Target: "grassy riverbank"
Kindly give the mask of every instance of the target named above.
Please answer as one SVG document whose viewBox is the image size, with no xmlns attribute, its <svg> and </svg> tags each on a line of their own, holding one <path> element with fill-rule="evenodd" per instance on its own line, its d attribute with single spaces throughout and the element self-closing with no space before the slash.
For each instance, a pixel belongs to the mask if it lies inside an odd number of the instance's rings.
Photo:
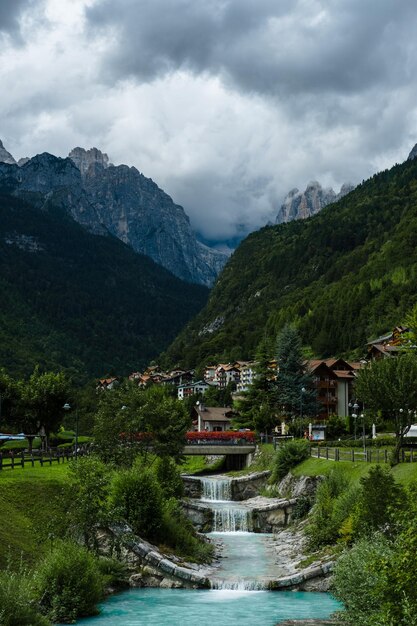
<svg viewBox="0 0 417 626">
<path fill-rule="evenodd" d="M 321 459 L 309 458 L 292 469 L 293 476 L 308 476 L 327 475 L 337 466 L 342 473 L 353 483 L 359 483 L 360 478 L 368 474 L 370 468 L 377 465 L 363 462 L 339 461 L 340 462 L 328 461 Z M 402 463 L 393 467 L 392 470 L 395 480 L 404 485 L 409 485 L 412 481 L 417 479 L 417 463 Z"/>
<path fill-rule="evenodd" d="M 55 465 L 40 467 L 40 466 L 4 470 L 0 472 L 0 568 L 4 568 L 8 561 L 17 562 L 21 559 L 30 564 L 36 563 L 45 552 L 47 546 L 44 541 L 47 528 L 57 505 L 56 501 L 66 479 L 68 465 Z"/>
</svg>

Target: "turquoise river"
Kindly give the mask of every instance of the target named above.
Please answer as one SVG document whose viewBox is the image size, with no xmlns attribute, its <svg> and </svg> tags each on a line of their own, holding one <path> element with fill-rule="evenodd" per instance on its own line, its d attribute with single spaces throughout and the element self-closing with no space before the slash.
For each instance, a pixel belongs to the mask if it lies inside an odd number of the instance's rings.
<svg viewBox="0 0 417 626">
<path fill-rule="evenodd" d="M 265 591 L 268 582 L 282 575 L 280 565 L 275 556 L 272 535 L 251 533 L 251 512 L 244 504 L 231 501 L 230 481 L 222 477 L 208 479 L 202 479 L 203 486 L 202 501 L 212 508 L 214 516 L 214 532 L 209 535 L 214 542 L 218 544 L 222 555 L 219 566 L 209 574 L 213 588 L 209 590 L 143 588 L 130 590 L 110 597 L 100 607 L 101 611 L 98 616 L 81 620 L 76 623 L 85 626 L 274 626 L 287 619 L 325 619 L 340 608 L 340 604 L 328 593 Z"/>
</svg>

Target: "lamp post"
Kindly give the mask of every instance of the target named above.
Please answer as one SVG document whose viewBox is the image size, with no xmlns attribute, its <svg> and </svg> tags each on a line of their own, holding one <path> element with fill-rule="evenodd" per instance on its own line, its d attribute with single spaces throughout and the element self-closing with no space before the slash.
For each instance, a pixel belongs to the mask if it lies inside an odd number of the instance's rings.
<svg viewBox="0 0 417 626">
<path fill-rule="evenodd" d="M 357 437 L 357 416 L 358 418 L 357 412 L 359 408 L 359 406 L 357 402 L 355 401 L 356 402 L 352 405 L 353 411 L 352 416 L 354 420 L 354 438 L 356 441 Z"/>
<path fill-rule="evenodd" d="M 302 428 L 303 410 L 303 395 L 306 391 L 305 387 L 301 387 L 300 400 L 300 438 L 302 438 Z"/>
<path fill-rule="evenodd" d="M 78 455 L 78 427 L 79 423 L 78 418 L 78 408 L 76 405 L 75 409 L 76 413 L 76 418 L 75 427 L 76 425 L 75 434 L 75 458 L 77 461 Z M 64 410 L 67 411 L 71 410 L 72 406 L 68 403 L 65 403 L 63 407 Z"/>
<path fill-rule="evenodd" d="M 365 424 L 365 415 L 362 411 L 361 415 L 363 426 L 363 434 L 362 432 L 363 438 L 363 449 L 365 453 L 366 451 L 366 441 Z"/>
</svg>

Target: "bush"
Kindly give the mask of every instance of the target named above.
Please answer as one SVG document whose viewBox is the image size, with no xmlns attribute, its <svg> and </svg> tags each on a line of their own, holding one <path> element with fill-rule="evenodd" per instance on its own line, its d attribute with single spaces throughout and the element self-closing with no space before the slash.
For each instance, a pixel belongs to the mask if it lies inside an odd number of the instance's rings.
<svg viewBox="0 0 417 626">
<path fill-rule="evenodd" d="M 41 610 L 52 622 L 61 622 L 70 623 L 80 617 L 97 614 L 97 603 L 102 599 L 104 592 L 104 580 L 99 569 L 97 559 L 83 547 L 71 542 L 59 542 L 41 564 L 35 575 L 35 586 Z"/>
<path fill-rule="evenodd" d="M 35 596 L 33 586 L 33 579 L 24 571 L 14 572 L 7 570 L 0 573 L 0 624 L 3 626 L 50 626 L 49 620 L 41 614 L 34 600 Z"/>
<path fill-rule="evenodd" d="M 354 530 L 356 535 L 370 533 L 380 530 L 388 534 L 392 534 L 395 529 L 395 520 L 399 513 L 404 507 L 406 496 L 403 488 L 397 484 L 391 471 L 387 468 L 383 468 L 378 465 L 370 468 L 368 474 L 360 479 L 360 494 L 354 517 Z"/>
<path fill-rule="evenodd" d="M 344 605 L 343 621 L 354 626 L 381 626 L 390 624 L 381 613 L 386 599 L 384 588 L 386 584 L 385 573 L 392 557 L 392 550 L 386 539 L 382 536 L 376 536 L 371 539 L 363 539 L 356 543 L 353 548 L 342 555 L 337 562 L 334 573 L 334 594 Z"/>
<path fill-rule="evenodd" d="M 297 501 L 292 510 L 291 516 L 292 520 L 300 520 L 306 517 L 310 510 L 312 506 L 312 498 L 308 496 L 301 496 L 297 498 Z"/>
<path fill-rule="evenodd" d="M 128 585 L 129 576 L 126 564 L 116 559 L 109 557 L 100 557 L 97 562 L 98 567 L 103 579 L 105 587 L 111 587 L 122 588 Z"/>
<path fill-rule="evenodd" d="M 332 471 L 319 485 L 316 492 L 316 499 L 309 524 L 306 530 L 308 536 L 312 547 L 317 547 L 331 543 L 338 539 L 341 526 L 348 515 L 357 498 L 357 494 L 355 489 L 347 489 L 348 482 L 339 467 L 335 467 Z"/>
<path fill-rule="evenodd" d="M 163 491 L 164 497 L 168 499 L 172 497 L 179 498 L 183 496 L 184 492 L 184 486 L 179 469 L 175 462 L 169 457 L 157 458 L 156 469 L 156 477 Z"/>
<path fill-rule="evenodd" d="M 181 509 L 180 505 L 175 499 L 171 499 L 165 503 L 163 515 L 163 522 L 160 531 L 160 538 L 163 543 L 173 549 L 177 553 L 187 560 L 203 563 L 209 562 L 213 558 L 214 552 L 214 548 L 212 544 L 208 543 L 196 534 L 192 524 L 185 516 Z"/>
<path fill-rule="evenodd" d="M 134 533 L 150 539 L 157 539 L 162 522 L 163 508 L 163 495 L 162 490 L 155 476 L 140 464 L 136 463 L 131 469 L 119 471 L 113 479 L 111 491 L 111 502 L 117 515 L 130 524 Z"/>
<path fill-rule="evenodd" d="M 274 482 L 281 480 L 291 469 L 309 457 L 310 453 L 310 447 L 309 442 L 302 440 L 296 441 L 289 441 L 279 446 L 275 458 L 274 466 L 271 480 Z"/>
</svg>

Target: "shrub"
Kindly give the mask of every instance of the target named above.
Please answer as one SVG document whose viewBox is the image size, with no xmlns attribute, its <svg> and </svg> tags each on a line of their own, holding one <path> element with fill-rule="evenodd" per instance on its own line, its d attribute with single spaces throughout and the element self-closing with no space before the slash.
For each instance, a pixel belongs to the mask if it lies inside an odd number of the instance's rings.
<svg viewBox="0 0 417 626">
<path fill-rule="evenodd" d="M 163 495 L 162 490 L 156 478 L 149 469 L 145 469 L 142 465 L 136 464 L 131 469 L 119 471 L 113 479 L 111 493 L 111 502 L 116 514 L 130 524 L 135 533 L 150 539 L 156 539 L 162 522 L 163 504 Z"/>
<path fill-rule="evenodd" d="M 392 550 L 388 542 L 383 536 L 379 535 L 369 539 L 362 539 L 355 544 L 352 549 L 344 553 L 337 562 L 334 573 L 334 594 L 336 598 L 343 602 L 345 609 L 343 616 L 343 621 L 354 626 L 381 626 L 391 624 L 381 615 L 385 601 L 385 571 L 392 557 Z"/>
<path fill-rule="evenodd" d="M 50 626 L 49 620 L 40 613 L 38 608 L 34 601 L 33 579 L 23 570 L 16 572 L 7 570 L 0 573 L 0 624 L 3 626 Z"/>
<path fill-rule="evenodd" d="M 102 599 L 104 590 L 104 581 L 98 566 L 97 559 L 83 547 L 71 542 L 59 542 L 45 558 L 35 575 L 35 584 L 41 610 L 51 621 L 69 623 L 80 617 L 97 614 L 97 603 Z"/>
<path fill-rule="evenodd" d="M 163 515 L 163 520 L 160 532 L 160 539 L 163 543 L 188 560 L 204 563 L 210 561 L 214 554 L 214 548 L 212 544 L 208 543 L 196 534 L 192 524 L 185 516 L 181 509 L 180 504 L 174 499 L 170 499 L 165 503 Z"/>
<path fill-rule="evenodd" d="M 310 456 L 310 447 L 309 442 L 302 440 L 298 441 L 289 441 L 281 445 L 278 449 L 276 454 L 272 477 L 272 481 L 276 482 L 282 479 L 291 469 Z"/>
<path fill-rule="evenodd" d="M 317 547 L 333 542 L 338 538 L 340 529 L 345 518 L 349 515 L 352 504 L 357 498 L 355 490 L 347 490 L 348 483 L 340 468 L 335 467 L 332 471 L 319 485 L 316 492 L 316 499 L 309 524 L 306 531 L 312 546 Z"/>
<path fill-rule="evenodd" d="M 156 469 L 156 477 L 162 489 L 165 498 L 169 498 L 173 497 L 178 498 L 182 497 L 184 493 L 184 486 L 179 469 L 175 462 L 169 457 L 157 458 Z"/>
<path fill-rule="evenodd" d="M 109 557 L 103 557 L 98 558 L 97 564 L 100 572 L 103 577 L 103 580 L 105 587 L 112 586 L 110 587 L 122 588 L 128 585 L 129 576 L 126 564 L 116 559 Z"/>
<path fill-rule="evenodd" d="M 312 506 L 312 498 L 308 496 L 300 496 L 297 501 L 292 510 L 291 517 L 294 520 L 300 520 L 306 517 L 310 510 Z"/>
</svg>

